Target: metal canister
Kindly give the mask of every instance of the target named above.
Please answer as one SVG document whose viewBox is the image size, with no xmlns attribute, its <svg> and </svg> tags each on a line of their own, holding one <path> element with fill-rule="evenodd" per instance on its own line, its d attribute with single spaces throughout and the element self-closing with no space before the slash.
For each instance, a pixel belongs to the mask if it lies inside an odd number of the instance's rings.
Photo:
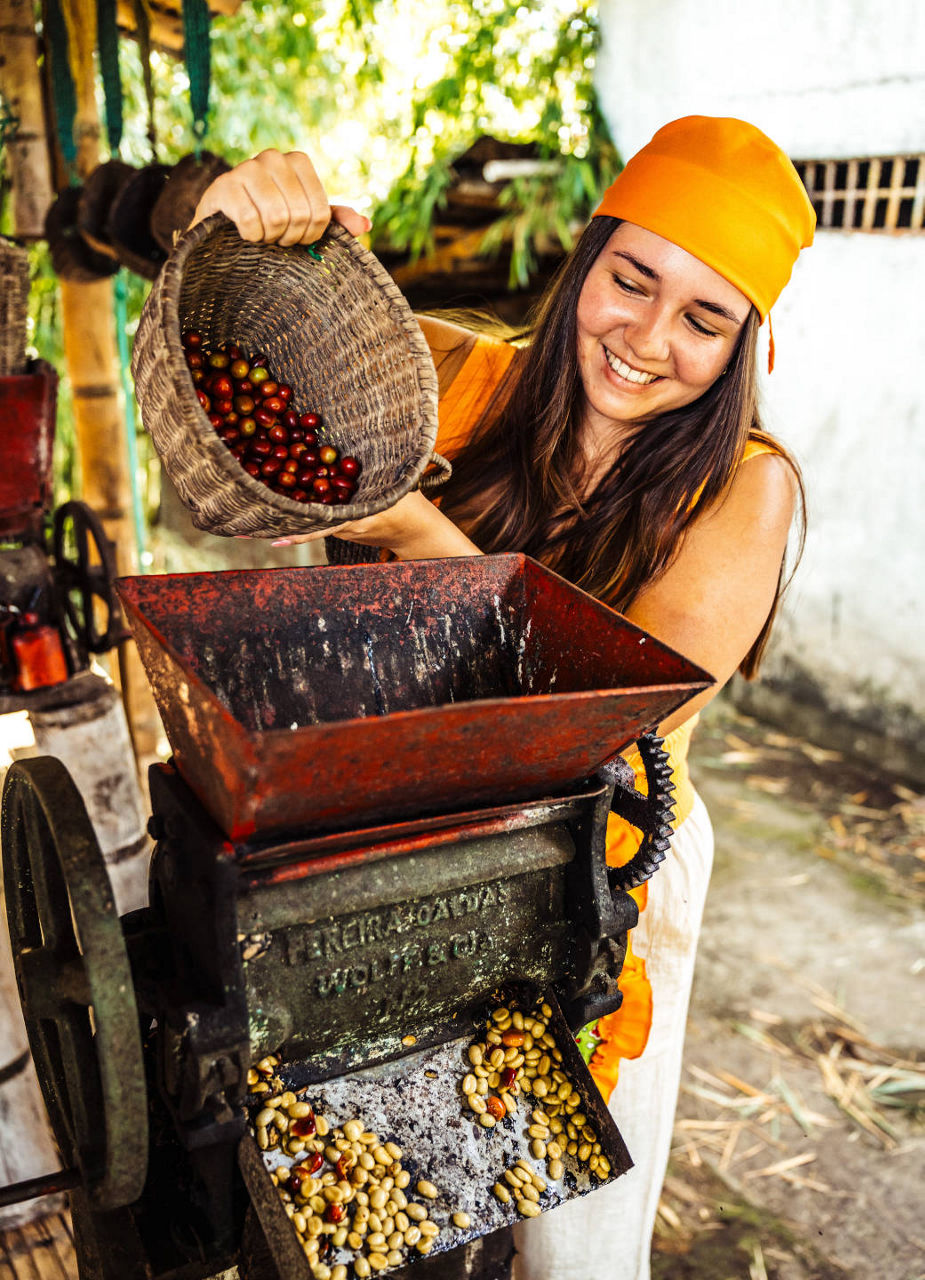
<svg viewBox="0 0 925 1280">
<path fill-rule="evenodd" d="M 38 622 L 37 614 L 22 614 L 21 625 L 10 639 L 16 670 L 16 686 L 21 691 L 29 691 L 62 683 L 70 677 L 60 633 L 56 627 Z"/>
</svg>

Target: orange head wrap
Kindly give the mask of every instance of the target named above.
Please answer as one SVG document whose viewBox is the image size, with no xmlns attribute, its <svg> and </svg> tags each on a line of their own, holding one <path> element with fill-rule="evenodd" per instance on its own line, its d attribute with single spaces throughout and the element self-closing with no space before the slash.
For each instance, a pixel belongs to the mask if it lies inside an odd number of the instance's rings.
<svg viewBox="0 0 925 1280">
<path fill-rule="evenodd" d="M 631 222 L 674 242 L 718 272 L 753 302 L 763 321 L 789 278 L 800 250 L 812 244 L 815 215 L 803 184 L 787 155 L 755 126 L 734 118 L 689 116 L 667 124 L 631 159 L 605 194 L 594 216 L 609 215 Z"/>
</svg>

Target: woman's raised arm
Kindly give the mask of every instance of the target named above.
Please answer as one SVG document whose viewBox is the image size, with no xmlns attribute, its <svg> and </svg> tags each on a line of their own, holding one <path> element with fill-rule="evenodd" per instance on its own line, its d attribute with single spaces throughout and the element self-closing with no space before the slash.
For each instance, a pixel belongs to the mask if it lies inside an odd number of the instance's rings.
<svg viewBox="0 0 925 1280">
<path fill-rule="evenodd" d="M 222 212 L 234 222 L 242 238 L 249 241 L 275 243 L 283 245 L 310 244 L 319 239 L 332 217 L 355 236 L 370 230 L 370 219 L 347 206 L 331 205 L 309 156 L 299 151 L 284 153 L 274 150 L 266 150 L 219 176 L 205 191 L 194 213 L 193 224 L 216 212 Z"/>
</svg>

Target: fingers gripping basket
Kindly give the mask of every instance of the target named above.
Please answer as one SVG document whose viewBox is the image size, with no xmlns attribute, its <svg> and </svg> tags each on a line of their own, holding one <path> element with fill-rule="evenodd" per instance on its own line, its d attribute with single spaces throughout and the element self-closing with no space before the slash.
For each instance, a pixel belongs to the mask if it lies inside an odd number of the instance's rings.
<svg viewBox="0 0 925 1280">
<path fill-rule="evenodd" d="M 270 538 L 317 531 L 384 510 L 418 485 L 433 456 L 437 430 L 437 378 L 426 341 L 404 297 L 376 258 L 333 221 L 312 249 L 243 242 L 232 223 L 218 213 L 191 228 L 180 240 L 156 280 L 144 308 L 134 345 L 132 367 L 142 420 L 182 501 L 190 509 L 195 527 L 217 534 Z M 321 414 L 324 438 L 363 465 L 354 500 L 347 504 L 298 503 L 267 488 L 245 471 L 217 436 L 197 398 L 181 346 L 181 332 L 198 329 L 207 348 L 233 341 L 250 353 L 263 352 L 274 377 L 293 386 L 292 407 Z"/>
</svg>

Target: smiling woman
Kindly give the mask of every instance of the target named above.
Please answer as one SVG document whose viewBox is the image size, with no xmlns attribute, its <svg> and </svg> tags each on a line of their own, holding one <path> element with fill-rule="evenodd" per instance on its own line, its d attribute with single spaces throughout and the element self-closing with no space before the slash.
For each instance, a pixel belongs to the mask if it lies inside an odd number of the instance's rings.
<svg viewBox="0 0 925 1280">
<path fill-rule="evenodd" d="M 717 684 L 663 724 L 676 788 L 675 834 L 668 857 L 648 886 L 635 891 L 642 912 L 621 978 L 624 1006 L 582 1035 L 592 1072 L 611 1106 L 636 1165 L 629 1173 L 599 1191 L 522 1225 L 517 1232 L 517 1280 L 646 1280 L 651 1232 L 668 1155 L 695 952 L 712 857 L 710 822 L 690 783 L 685 757 L 698 710 L 736 671 L 755 674 L 779 602 L 788 532 L 803 491 L 795 462 L 760 426 L 756 396 L 756 335 L 814 229 L 813 209 L 789 159 L 761 131 L 739 120 L 689 117 L 667 126 L 623 169 L 539 307 L 527 344 L 516 347 L 433 317 L 420 317 L 438 372 L 440 395 L 439 451 L 453 458 L 454 470 L 436 505 L 415 491 L 387 511 L 334 530 L 341 539 L 386 548 L 401 558 L 450 557 L 514 550 L 532 555 L 712 672 Z M 311 244 L 332 215 L 356 233 L 369 225 L 351 209 L 331 208 L 308 157 L 267 152 L 214 182 L 196 216 L 222 209 L 248 238 Z M 614 818 L 608 828 L 608 861 L 625 863 L 638 846 L 639 832 Z M 630 759 L 644 786 L 641 760 Z"/>
</svg>

